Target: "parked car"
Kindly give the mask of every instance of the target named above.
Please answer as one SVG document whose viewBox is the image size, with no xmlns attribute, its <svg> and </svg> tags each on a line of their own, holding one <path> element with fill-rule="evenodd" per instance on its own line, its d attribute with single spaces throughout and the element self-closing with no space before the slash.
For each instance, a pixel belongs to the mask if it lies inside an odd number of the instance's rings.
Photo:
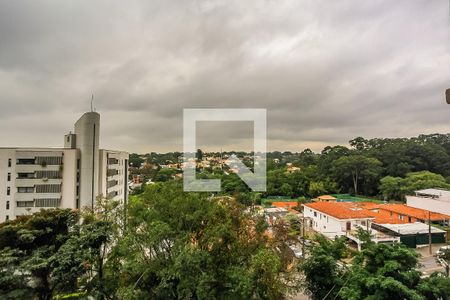
<svg viewBox="0 0 450 300">
<path fill-rule="evenodd" d="M 292 251 L 294 256 L 297 258 L 302 258 L 303 256 L 303 254 L 301 250 L 298 246 L 290 245 L 289 247 Z"/>
<path fill-rule="evenodd" d="M 441 247 L 437 250 L 436 255 L 438 257 L 439 257 L 443 256 L 446 251 L 450 251 L 450 245 L 445 246 Z"/>
</svg>

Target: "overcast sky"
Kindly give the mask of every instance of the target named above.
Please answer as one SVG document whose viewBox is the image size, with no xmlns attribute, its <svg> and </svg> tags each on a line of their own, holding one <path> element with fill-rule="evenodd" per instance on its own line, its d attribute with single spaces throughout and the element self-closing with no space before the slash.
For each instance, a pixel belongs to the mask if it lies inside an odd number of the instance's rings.
<svg viewBox="0 0 450 300">
<path fill-rule="evenodd" d="M 95 93 L 95 107 L 101 115 L 101 147 L 138 152 L 182 150 L 182 108 L 266 108 L 268 116 L 268 149 L 299 151 L 307 147 L 319 152 L 325 145 L 344 144 L 355 136 L 374 137 L 414 136 L 421 133 L 450 132 L 450 106 L 445 104 L 444 92 L 450 85 L 450 28 L 448 0 L 326 1 L 277 0 L 197 1 L 91 1 L 28 1 L 2 0 L 0 6 L 0 146 L 62 146 L 64 135 L 83 112 L 89 110 L 91 93 Z M 199 127 L 199 146 L 212 149 L 243 148 L 251 144 L 252 128 L 248 122 L 242 124 L 210 123 Z"/>
</svg>

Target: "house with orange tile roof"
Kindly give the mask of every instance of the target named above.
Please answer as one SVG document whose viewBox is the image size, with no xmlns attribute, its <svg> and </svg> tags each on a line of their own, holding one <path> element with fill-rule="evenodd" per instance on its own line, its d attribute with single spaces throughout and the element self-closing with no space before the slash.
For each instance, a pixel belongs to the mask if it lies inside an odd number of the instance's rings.
<svg viewBox="0 0 450 300">
<path fill-rule="evenodd" d="M 334 197 L 330 195 L 321 195 L 323 196 L 318 196 L 315 200 L 315 201 L 320 202 L 333 202 L 337 201 L 337 198 Z"/>
<path fill-rule="evenodd" d="M 433 222 L 448 224 L 450 216 L 421 209 L 410 207 L 404 204 L 380 204 L 368 202 L 316 202 L 312 203 L 304 204 L 304 216 L 310 220 L 310 224 L 313 229 L 329 237 L 342 236 L 344 235 L 357 243 L 359 248 L 361 242 L 357 239 L 356 232 L 359 227 L 370 231 L 372 235 L 372 240 L 376 242 L 390 243 L 400 241 L 400 234 L 392 234 L 392 230 L 383 230 L 387 227 L 395 225 L 410 224 L 410 226 L 416 228 L 418 223 L 423 224 L 429 219 Z M 442 240 L 442 232 L 435 234 L 440 237 L 435 240 Z M 409 227 L 406 225 L 403 228 Z"/>
<path fill-rule="evenodd" d="M 323 233 L 330 233 L 334 234 L 341 233 L 355 229 L 355 226 L 361 226 L 364 228 L 370 228 L 371 223 L 374 218 L 372 214 L 366 209 L 358 206 L 353 203 L 341 202 L 316 202 L 304 204 L 304 216 L 310 219 L 312 228 L 317 231 Z"/>
<path fill-rule="evenodd" d="M 423 209 L 408 206 L 404 204 L 382 204 L 371 209 L 376 215 L 376 223 L 383 224 L 401 224 L 419 222 L 425 223 L 429 220 L 432 222 L 437 223 L 448 224 L 450 220 L 450 216 L 440 213 L 433 212 Z"/>
<path fill-rule="evenodd" d="M 295 201 L 281 201 L 279 202 L 272 202 L 272 207 L 284 208 L 288 210 L 288 211 L 292 213 L 297 214 L 299 213 L 299 211 L 293 208 L 297 208 L 299 205 L 299 203 Z"/>
<path fill-rule="evenodd" d="M 377 243 L 392 243 L 400 241 L 398 237 L 394 237 L 372 229 L 372 224 L 375 218 L 373 212 L 367 209 L 370 205 L 365 203 L 347 202 L 313 202 L 304 204 L 304 217 L 307 218 L 312 229 L 330 238 L 345 236 L 357 244 L 359 250 L 363 242 L 358 239 L 358 229 L 361 228 L 367 230 L 371 233 L 373 241 Z"/>
</svg>

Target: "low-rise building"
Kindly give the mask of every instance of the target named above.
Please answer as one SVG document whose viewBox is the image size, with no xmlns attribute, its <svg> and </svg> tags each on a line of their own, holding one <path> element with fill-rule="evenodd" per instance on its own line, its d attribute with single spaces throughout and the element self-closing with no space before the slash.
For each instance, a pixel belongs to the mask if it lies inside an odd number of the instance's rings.
<svg viewBox="0 0 450 300">
<path fill-rule="evenodd" d="M 373 224 L 372 226 L 381 232 L 394 236 L 398 236 L 401 242 L 411 248 L 414 248 L 430 244 L 429 243 L 430 229 L 431 231 L 431 240 L 432 244 L 440 244 L 446 242 L 446 231 L 440 229 L 435 227 L 431 226 L 431 228 L 426 224 L 419 222 L 413 222 L 415 223 L 397 224 Z"/>
<path fill-rule="evenodd" d="M 310 221 L 310 227 L 314 230 L 330 238 L 345 236 L 354 242 L 360 250 L 362 243 L 358 238 L 358 229 L 361 228 L 371 232 L 372 240 L 377 243 L 391 243 L 398 242 L 400 238 L 387 235 L 372 228 L 372 223 L 375 218 L 371 212 L 364 208 L 354 203 L 342 202 L 316 202 L 312 203 L 304 204 L 304 217 Z"/>
<path fill-rule="evenodd" d="M 347 205 L 349 203 L 338 203 L 317 202 L 311 203 L 304 204 L 304 217 L 310 219 L 310 227 L 316 231 L 323 233 L 330 236 L 339 236 L 344 234 L 348 231 L 354 230 L 357 227 L 362 227 L 368 229 L 371 227 L 371 223 L 374 217 L 365 210 L 351 207 Z"/>
<path fill-rule="evenodd" d="M 430 221 L 433 223 L 440 223 L 444 225 L 448 224 L 450 220 L 450 216 L 445 214 L 433 212 L 429 210 L 422 209 L 413 207 L 403 204 L 381 204 L 370 208 L 369 209 L 376 214 L 373 215 L 376 217 L 376 223 L 393 224 L 400 224 L 409 223 L 420 222 L 424 223 Z"/>
<path fill-rule="evenodd" d="M 446 190 L 438 189 L 425 189 L 416 191 L 414 196 L 406 196 L 407 205 L 411 207 L 422 209 L 426 209 L 435 212 L 450 215 L 450 191 Z"/>
<path fill-rule="evenodd" d="M 297 214 L 300 212 L 295 209 L 295 208 L 299 207 L 299 203 L 294 201 L 276 201 L 278 202 L 273 202 L 270 204 L 274 207 L 279 208 L 284 208 L 288 210 L 288 211 L 292 213 Z"/>
<path fill-rule="evenodd" d="M 358 229 L 361 228 L 370 232 L 374 242 L 379 243 L 391 243 L 401 241 L 402 236 L 405 241 L 412 238 L 406 233 L 398 234 L 400 233 L 393 234 L 391 230 L 387 230 L 394 225 L 406 224 L 404 230 L 410 225 L 410 231 L 423 225 L 428 228 L 424 223 L 429 220 L 435 223 L 448 224 L 450 216 L 421 209 L 409 207 L 403 204 L 380 204 L 368 202 L 316 202 L 312 203 L 304 204 L 304 217 L 310 220 L 310 224 L 312 229 L 325 235 L 331 238 L 345 236 L 356 243 L 359 249 L 362 242 L 358 238 Z M 443 231 L 433 229 L 436 236 L 433 241 L 437 242 L 442 241 L 442 237 Z M 416 236 L 421 236 L 417 232 Z M 413 244 L 410 241 L 408 245 Z M 410 224 L 417 224 L 413 226 Z"/>
<path fill-rule="evenodd" d="M 278 220 L 282 219 L 287 215 L 289 211 L 285 208 L 277 207 L 272 207 L 270 208 L 265 208 L 264 211 L 266 218 L 267 223 L 271 226 L 275 224 Z"/>
<path fill-rule="evenodd" d="M 323 196 L 318 196 L 315 200 L 315 201 L 320 202 L 334 202 L 338 200 L 334 197 L 330 195 L 321 195 Z"/>
</svg>

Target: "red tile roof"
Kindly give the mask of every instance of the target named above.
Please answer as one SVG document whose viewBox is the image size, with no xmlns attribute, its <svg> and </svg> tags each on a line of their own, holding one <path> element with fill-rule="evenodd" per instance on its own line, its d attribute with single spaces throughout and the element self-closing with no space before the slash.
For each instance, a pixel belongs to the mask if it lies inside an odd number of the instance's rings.
<svg viewBox="0 0 450 300">
<path fill-rule="evenodd" d="M 321 195 L 323 196 L 318 196 L 317 199 L 332 200 L 332 201 L 336 200 L 336 198 L 330 195 Z"/>
<path fill-rule="evenodd" d="M 355 202 L 357 203 L 353 203 L 353 204 L 365 209 L 370 209 L 378 207 L 380 205 L 379 203 L 369 202 Z"/>
<path fill-rule="evenodd" d="M 314 203 L 308 203 L 303 205 L 310 208 L 311 208 L 331 216 L 340 219 L 362 219 L 373 218 L 372 213 L 365 209 L 361 203 L 345 202 L 316 202 Z"/>
<path fill-rule="evenodd" d="M 407 218 L 399 219 L 398 215 L 402 215 L 421 220 L 428 220 L 428 215 L 429 211 L 421 209 L 410 207 L 404 204 L 380 204 L 369 202 L 317 202 L 305 204 L 306 206 L 339 219 L 349 219 L 372 218 L 374 223 L 383 224 L 401 224 L 408 223 Z M 430 212 L 431 220 L 433 221 L 450 220 L 450 216 L 438 213 Z M 395 213 L 391 216 L 386 213 L 382 214 L 376 210 L 382 210 Z"/>
<path fill-rule="evenodd" d="M 429 220 L 429 211 L 427 210 L 411 207 L 404 204 L 382 204 L 377 207 L 378 209 L 388 211 L 422 220 Z M 450 216 L 440 213 L 430 212 L 430 219 L 433 221 L 450 220 Z"/>
<path fill-rule="evenodd" d="M 291 212 L 295 213 L 299 213 L 298 211 L 293 208 L 299 206 L 299 203 L 297 202 L 289 201 L 291 202 L 285 201 L 287 202 L 272 202 L 272 206 L 274 207 L 285 208 L 289 210 Z"/>
<path fill-rule="evenodd" d="M 379 224 L 402 224 L 409 223 L 407 219 L 406 218 L 402 220 L 397 217 L 399 216 L 395 215 L 394 216 L 384 215 L 377 212 L 368 210 L 370 211 L 369 212 L 374 218 L 373 222 Z"/>
</svg>

